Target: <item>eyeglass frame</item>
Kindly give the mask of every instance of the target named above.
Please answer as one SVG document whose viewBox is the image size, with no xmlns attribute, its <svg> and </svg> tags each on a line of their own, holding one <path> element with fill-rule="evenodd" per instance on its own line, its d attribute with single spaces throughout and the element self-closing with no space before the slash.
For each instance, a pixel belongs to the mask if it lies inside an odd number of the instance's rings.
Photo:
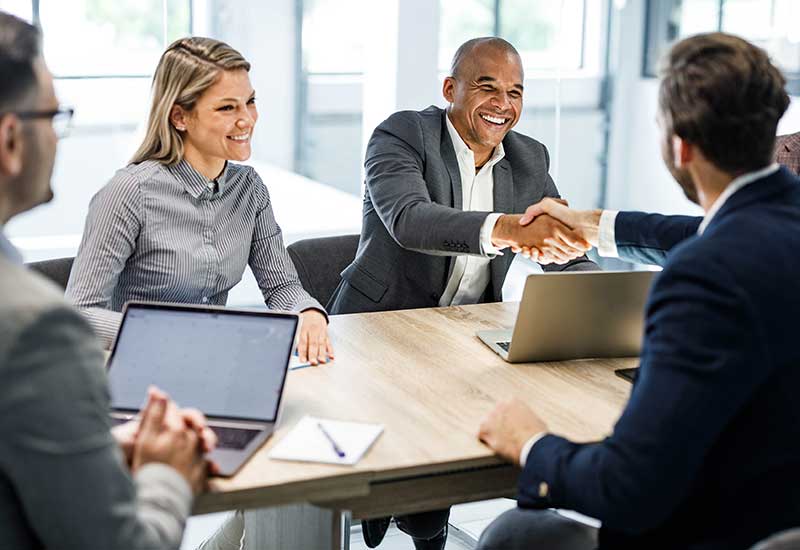
<svg viewBox="0 0 800 550">
<path fill-rule="evenodd" d="M 49 119 L 53 122 L 58 117 L 66 118 L 63 129 L 59 130 L 54 126 L 55 133 L 59 139 L 66 137 L 71 127 L 71 123 L 75 112 L 74 108 L 59 108 L 54 110 L 14 111 L 4 113 L 0 113 L 0 116 L 7 114 L 13 114 L 22 120 L 43 119 Z"/>
</svg>

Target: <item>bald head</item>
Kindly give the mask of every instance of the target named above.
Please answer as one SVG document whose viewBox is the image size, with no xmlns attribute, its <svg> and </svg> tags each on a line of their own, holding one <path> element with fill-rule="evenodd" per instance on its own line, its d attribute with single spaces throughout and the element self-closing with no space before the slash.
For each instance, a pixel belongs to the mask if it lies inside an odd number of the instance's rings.
<svg viewBox="0 0 800 550">
<path fill-rule="evenodd" d="M 505 40 L 494 37 L 472 39 L 466 42 L 456 52 L 452 67 L 452 74 L 444 79 L 442 92 L 449 105 L 448 116 L 458 134 L 475 156 L 476 169 L 485 163 L 518 120 L 522 109 L 523 84 L 524 78 L 520 57 L 514 47 Z"/>
<path fill-rule="evenodd" d="M 450 75 L 455 78 L 463 77 L 466 74 L 470 73 L 479 58 L 490 53 L 495 55 L 499 53 L 507 57 L 512 57 L 521 66 L 521 59 L 516 49 L 510 43 L 503 39 L 498 37 L 482 37 L 471 39 L 462 44 L 458 49 L 455 54 L 452 61 Z"/>
</svg>

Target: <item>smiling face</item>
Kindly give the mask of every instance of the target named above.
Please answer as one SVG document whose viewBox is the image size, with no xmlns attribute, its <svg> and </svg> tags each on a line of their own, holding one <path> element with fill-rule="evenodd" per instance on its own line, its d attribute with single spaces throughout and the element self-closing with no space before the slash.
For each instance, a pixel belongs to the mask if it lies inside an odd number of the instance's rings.
<svg viewBox="0 0 800 550">
<path fill-rule="evenodd" d="M 514 53 L 493 45 L 479 45 L 474 47 L 460 65 L 457 74 L 446 78 L 443 87 L 443 95 L 450 104 L 448 111 L 451 121 L 461 137 L 475 155 L 476 165 L 483 164 L 491 155 L 494 149 L 518 121 L 522 108 L 523 82 L 523 71 L 519 57 Z"/>
<path fill-rule="evenodd" d="M 226 160 L 244 161 L 250 157 L 252 134 L 258 115 L 255 103 L 255 94 L 246 69 L 221 72 L 216 82 L 201 95 L 193 109 L 189 113 L 176 105 L 173 109 L 170 120 L 183 136 L 185 158 L 196 169 L 211 179 L 220 174 Z"/>
</svg>

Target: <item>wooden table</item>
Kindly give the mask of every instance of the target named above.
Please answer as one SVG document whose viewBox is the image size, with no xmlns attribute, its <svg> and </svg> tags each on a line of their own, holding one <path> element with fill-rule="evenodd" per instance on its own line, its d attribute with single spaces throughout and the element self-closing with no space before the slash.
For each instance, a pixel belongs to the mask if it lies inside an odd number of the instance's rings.
<svg viewBox="0 0 800 550">
<path fill-rule="evenodd" d="M 498 400 L 517 395 L 534 407 L 553 431 L 579 441 L 595 440 L 609 434 L 629 395 L 630 384 L 614 375 L 614 369 L 635 366 L 637 359 L 592 360 L 512 365 L 505 362 L 476 338 L 475 330 L 504 328 L 513 325 L 519 303 L 493 304 L 333 316 L 329 327 L 337 354 L 333 364 L 293 371 L 289 374 L 279 427 L 276 433 L 233 479 L 212 481 L 212 491 L 197 498 L 195 513 L 241 508 L 258 508 L 305 503 L 332 510 L 316 538 L 315 548 L 338 548 L 339 526 L 338 511 L 350 511 L 355 519 L 435 509 L 458 503 L 515 495 L 517 470 L 497 459 L 475 436 L 480 422 Z M 354 467 L 275 461 L 268 459 L 267 452 L 304 415 L 384 424 L 386 430 L 366 456 Z M 280 527 L 279 519 L 266 529 Z"/>
</svg>

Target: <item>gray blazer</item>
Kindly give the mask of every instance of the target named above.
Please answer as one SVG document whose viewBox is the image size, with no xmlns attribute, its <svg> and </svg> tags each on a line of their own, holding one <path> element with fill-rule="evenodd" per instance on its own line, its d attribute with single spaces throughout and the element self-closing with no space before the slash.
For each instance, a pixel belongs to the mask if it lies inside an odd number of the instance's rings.
<svg viewBox="0 0 800 550">
<path fill-rule="evenodd" d="M 132 479 L 114 437 L 110 433 L 109 398 L 101 349 L 86 320 L 64 302 L 56 286 L 10 261 L 0 252 L 0 432 L 0 548 L 20 550 L 43 548 L 65 550 L 121 550 L 178 548 L 193 498 L 188 484 L 173 468 L 160 464 L 146 465 Z"/>
<path fill-rule="evenodd" d="M 327 307 L 334 314 L 438 306 L 439 299 L 446 286 L 455 255 L 480 255 L 480 228 L 489 212 L 463 211 L 460 175 L 454 148 L 446 127 L 445 110 L 432 106 L 422 111 L 403 111 L 394 114 L 376 128 L 368 144 L 365 163 L 366 179 L 361 236 L 355 260 L 342 273 L 342 279 Z M 494 212 L 521 213 L 529 206 L 545 197 L 558 197 L 558 191 L 548 173 L 549 157 L 545 146 L 532 138 L 510 131 L 503 141 L 505 156 L 494 168 Z M 490 261 L 491 281 L 483 301 L 500 301 L 503 283 L 514 256 L 509 250 Z M 595 264 L 584 258 L 564 265 L 543 266 L 548 271 L 599 269 Z"/>
</svg>

